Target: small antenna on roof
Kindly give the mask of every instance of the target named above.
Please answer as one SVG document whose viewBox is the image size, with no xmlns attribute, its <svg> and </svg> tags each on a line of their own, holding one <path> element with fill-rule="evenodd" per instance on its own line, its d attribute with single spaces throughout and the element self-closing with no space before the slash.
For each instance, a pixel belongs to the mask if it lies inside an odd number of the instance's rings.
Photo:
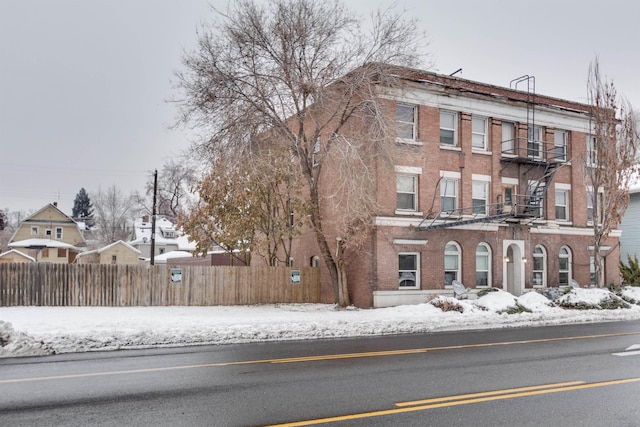
<svg viewBox="0 0 640 427">
<path fill-rule="evenodd" d="M 459 69 L 450 74 L 449 76 L 453 76 L 458 73 L 462 72 L 462 68 L 459 68 Z"/>
</svg>

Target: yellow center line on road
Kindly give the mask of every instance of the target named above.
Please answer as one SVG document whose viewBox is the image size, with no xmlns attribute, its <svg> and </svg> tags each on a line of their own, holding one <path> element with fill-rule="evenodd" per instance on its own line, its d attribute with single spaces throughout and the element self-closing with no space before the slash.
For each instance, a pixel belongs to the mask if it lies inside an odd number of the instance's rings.
<svg viewBox="0 0 640 427">
<path fill-rule="evenodd" d="M 284 358 L 225 362 L 208 364 L 186 365 L 151 368 L 115 371 L 96 372 L 50 376 L 10 379 L 0 380 L 0 384 L 15 383 L 34 381 L 82 378 L 115 375 L 122 375 L 201 368 L 235 366 L 240 365 L 297 363 L 371 357 L 380 357 L 423 353 L 435 351 L 443 351 L 459 349 L 466 349 L 501 346 L 530 344 L 550 342 L 566 341 L 640 335 L 640 331 L 634 332 L 566 337 L 513 341 L 447 346 L 370 352 L 350 353 Z"/>
<path fill-rule="evenodd" d="M 405 413 L 447 407 L 492 401 L 553 393 L 624 384 L 636 382 L 640 382 L 640 378 L 631 378 L 593 383 L 574 382 L 578 384 L 569 385 L 573 383 L 562 383 L 539 386 L 541 389 L 527 391 L 513 392 L 520 389 L 512 389 L 497 391 L 498 395 L 487 395 L 495 392 L 488 392 L 484 397 L 468 398 L 463 398 L 464 395 L 433 399 L 434 402 L 439 399 L 443 399 L 448 401 L 415 406 L 408 406 L 392 409 L 375 411 L 332 417 L 323 418 L 271 425 L 266 427 L 297 427 L 353 420 Z M 395 406 L 404 405 L 401 402 Z M 569 384 L 564 386 L 561 384 Z M 424 402 L 432 400 L 428 399 Z"/>
</svg>

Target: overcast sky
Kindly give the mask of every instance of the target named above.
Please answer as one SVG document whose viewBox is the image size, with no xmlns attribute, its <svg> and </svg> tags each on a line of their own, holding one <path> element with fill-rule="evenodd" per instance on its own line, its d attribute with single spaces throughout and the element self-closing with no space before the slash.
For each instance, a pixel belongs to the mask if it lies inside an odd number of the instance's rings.
<svg viewBox="0 0 640 427">
<path fill-rule="evenodd" d="M 192 136 L 186 129 L 170 130 L 176 107 L 165 101 L 172 96 L 171 83 L 180 67 L 182 51 L 194 47 L 197 27 L 211 17 L 210 4 L 225 10 L 228 0 L 0 0 L 0 209 L 21 210 L 37 209 L 56 200 L 63 211 L 70 215 L 74 197 L 82 186 L 90 193 L 115 185 L 125 193 L 143 190 L 148 174 L 187 147 Z M 639 2 L 628 0 L 513 0 L 509 1 L 489 0 L 397 0 L 395 6 L 418 18 L 430 41 L 429 51 L 434 65 L 432 70 L 447 75 L 462 67 L 459 77 L 507 87 L 510 81 L 525 74 L 535 76 L 537 93 L 586 102 L 586 79 L 590 61 L 598 54 L 602 70 L 635 107 L 640 108 Z M 379 6 L 386 7 L 395 2 L 375 0 L 347 0 L 347 6 L 365 16 Z"/>
</svg>

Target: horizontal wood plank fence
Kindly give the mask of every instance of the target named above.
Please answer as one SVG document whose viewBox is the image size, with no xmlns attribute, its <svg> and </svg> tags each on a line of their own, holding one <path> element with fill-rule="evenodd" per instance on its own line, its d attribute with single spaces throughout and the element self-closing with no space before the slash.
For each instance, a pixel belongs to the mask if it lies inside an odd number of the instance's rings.
<svg viewBox="0 0 640 427">
<path fill-rule="evenodd" d="M 299 268 L 256 266 L 249 267 L 227 266 L 186 266 L 178 267 L 137 265 L 16 263 L 0 263 L 0 306 L 169 306 L 173 305 L 190 306 L 243 305 L 285 303 L 320 303 L 320 273 L 318 268 L 306 267 Z"/>
</svg>

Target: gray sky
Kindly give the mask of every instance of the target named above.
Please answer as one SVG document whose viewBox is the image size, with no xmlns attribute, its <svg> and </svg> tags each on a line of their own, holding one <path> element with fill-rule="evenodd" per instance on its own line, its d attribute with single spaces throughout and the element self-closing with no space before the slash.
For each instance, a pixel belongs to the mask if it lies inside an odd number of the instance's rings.
<svg viewBox="0 0 640 427">
<path fill-rule="evenodd" d="M 209 3 L 224 10 L 228 0 L 0 0 L 0 209 L 20 210 L 37 209 L 54 200 L 70 215 L 74 197 L 82 186 L 90 193 L 114 184 L 124 192 L 143 191 L 147 175 L 189 145 L 191 133 L 186 129 L 169 130 L 176 108 L 165 101 L 172 96 L 171 82 L 180 66 L 182 50 L 194 47 L 196 28 L 211 17 Z M 459 77 L 507 87 L 511 80 L 526 74 L 535 76 L 537 93 L 586 102 L 586 80 L 589 63 L 599 54 L 601 69 L 636 108 L 640 108 L 640 87 L 637 78 L 640 67 L 638 19 L 640 3 L 629 0 L 538 0 L 534 1 L 464 0 L 397 0 L 395 6 L 418 18 L 430 41 L 429 49 L 434 65 L 432 71 L 449 74 L 462 67 Z M 374 0 L 346 0 L 347 7 L 365 15 L 380 6 L 385 7 L 395 2 Z"/>
</svg>

